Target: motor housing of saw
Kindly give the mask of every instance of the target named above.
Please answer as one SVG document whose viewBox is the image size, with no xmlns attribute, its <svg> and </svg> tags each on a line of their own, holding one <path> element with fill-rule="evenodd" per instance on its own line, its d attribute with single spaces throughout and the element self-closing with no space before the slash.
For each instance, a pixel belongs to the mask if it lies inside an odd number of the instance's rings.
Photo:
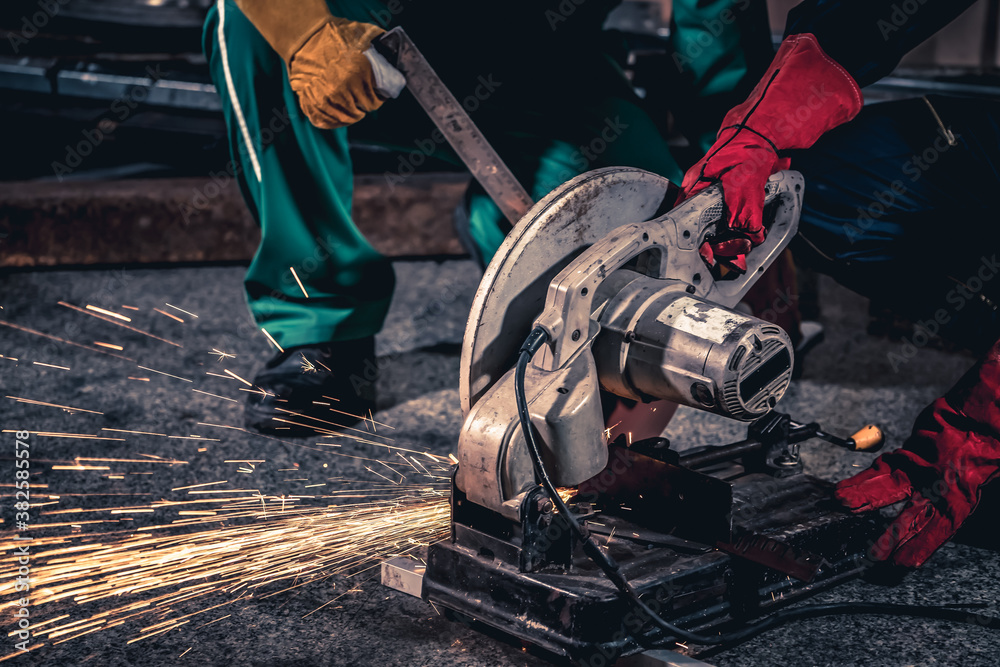
<svg viewBox="0 0 1000 667">
<path fill-rule="evenodd" d="M 532 423 L 539 433 L 545 465 L 557 486 L 577 486 L 601 472 L 607 463 L 608 451 L 599 389 L 642 401 L 664 398 L 745 421 L 757 419 L 772 409 L 790 383 L 793 346 L 786 333 L 776 326 L 732 309 L 796 234 L 804 181 L 797 172 L 785 171 L 771 176 L 765 194 L 766 241 L 749 254 L 747 273 L 718 281 L 699 256 L 699 246 L 722 226 L 723 200 L 717 187 L 710 188 L 666 212 L 646 210 L 648 220 L 605 221 L 607 232 L 582 248 L 546 284 L 544 306 L 533 323 L 548 332 L 549 340 L 527 369 L 525 387 Z M 458 445 L 459 466 L 455 481 L 468 500 L 517 521 L 524 493 L 535 487 L 535 476 L 519 426 L 511 364 L 470 402 Z M 579 176 L 547 196 L 518 226 L 529 225 L 547 210 L 580 206 L 572 195 L 603 175 L 600 170 Z M 501 250 L 491 269 L 514 257 L 518 235 L 513 233 L 513 241 Z M 473 316 L 463 352 L 463 367 L 476 343 Z M 499 290 L 489 273 L 483 284 L 490 294 L 476 294 L 481 304 Z M 551 267 L 525 267 L 551 277 Z M 666 187 L 663 202 L 674 194 Z M 463 400 L 470 393 L 463 384 Z M 564 234 L 574 233 L 566 224 Z"/>
</svg>

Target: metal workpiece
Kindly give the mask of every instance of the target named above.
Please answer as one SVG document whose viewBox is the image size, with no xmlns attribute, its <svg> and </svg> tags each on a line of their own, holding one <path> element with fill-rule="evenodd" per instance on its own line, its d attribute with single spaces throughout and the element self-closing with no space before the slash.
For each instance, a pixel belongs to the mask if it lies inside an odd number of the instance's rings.
<svg viewBox="0 0 1000 667">
<path fill-rule="evenodd" d="M 615 497 L 622 509 L 588 514 L 582 517 L 646 600 L 656 599 L 660 614 L 678 624 L 708 632 L 759 617 L 859 574 L 865 565 L 861 556 L 877 533 L 872 518 L 829 511 L 828 484 L 804 475 L 775 477 L 765 474 L 748 474 L 731 482 L 704 479 L 712 485 L 699 489 L 698 475 L 671 465 L 650 465 L 637 453 L 624 448 L 625 468 L 617 456 L 609 461 L 609 469 L 628 470 L 596 488 L 599 493 Z M 631 612 L 612 585 L 571 542 L 572 533 L 537 510 L 541 489 L 537 487 L 522 499 L 520 520 L 515 524 L 480 510 L 457 488 L 453 501 L 455 539 L 441 542 L 429 548 L 422 597 L 476 626 L 494 629 L 582 664 L 616 664 L 617 657 L 642 651 L 641 640 L 627 624 Z M 706 514 L 717 522 L 728 517 L 726 509 L 712 508 L 703 501 L 725 493 L 733 497 L 732 528 L 739 534 L 720 551 L 714 543 L 690 542 L 674 533 L 643 525 L 652 515 L 664 523 L 676 518 L 689 528 L 709 529 Z M 668 482 L 654 488 L 660 493 L 637 492 L 646 473 Z M 686 506 L 671 512 L 655 511 L 665 496 Z M 822 567 L 814 571 L 815 554 L 823 555 Z"/>
<path fill-rule="evenodd" d="M 68 68 L 66 63 L 56 58 L 0 56 L 0 90 L 11 90 L 90 100 L 104 104 L 108 103 L 127 104 L 131 108 L 138 104 L 176 109 L 217 112 L 222 109 L 221 100 L 214 85 L 206 81 L 185 80 L 175 72 L 160 73 L 152 67 L 147 68 L 146 76 L 118 73 L 94 66 L 81 70 Z"/>
<path fill-rule="evenodd" d="M 213 0 L 73 0 L 73 2 L 59 3 L 58 10 L 63 16 L 88 21 L 100 21 L 127 26 L 154 26 L 160 28 L 181 28 L 200 29 L 204 22 L 204 12 L 213 4 Z"/>
<path fill-rule="evenodd" d="M 665 649 L 652 649 L 621 660 L 617 663 L 618 667 L 711 667 L 710 664 L 679 652 Z"/>
<path fill-rule="evenodd" d="M 55 75 L 56 87 L 60 95 L 99 100 L 114 100 L 135 104 L 141 101 L 144 105 L 161 106 L 182 109 L 217 111 L 222 109 L 220 98 L 213 84 L 191 81 L 185 81 L 165 77 L 159 78 L 86 71 L 60 71 Z"/>
<path fill-rule="evenodd" d="M 789 336 L 777 326 L 667 287 L 661 282 L 636 274 L 608 304 L 600 320 L 602 332 L 592 345 L 602 386 L 616 395 L 644 401 L 665 399 L 748 422 L 763 416 L 777 404 L 790 384 L 794 351 Z"/>
<path fill-rule="evenodd" d="M 54 58 L 46 58 L 30 57 L 18 58 L 7 56 L 0 56 L 0 89 L 22 91 L 34 93 L 50 94 L 54 92 L 52 83 L 48 76 L 49 71 L 58 64 L 58 60 Z"/>
<path fill-rule="evenodd" d="M 423 578 L 426 567 L 421 561 L 409 556 L 397 556 L 382 562 L 381 567 L 381 583 L 385 586 L 418 598 L 421 598 Z"/>
<path fill-rule="evenodd" d="M 602 512 L 602 519 L 611 515 L 627 518 L 630 522 L 660 534 L 701 544 L 714 545 L 718 541 L 729 542 L 732 538 L 732 523 L 731 508 L 733 500 L 732 485 L 720 479 L 679 466 L 676 454 L 669 447 L 653 449 L 647 445 L 661 439 L 655 438 L 637 442 L 631 447 L 613 444 L 609 448 L 608 464 L 603 472 L 579 486 L 577 498 L 593 502 Z"/>
</svg>

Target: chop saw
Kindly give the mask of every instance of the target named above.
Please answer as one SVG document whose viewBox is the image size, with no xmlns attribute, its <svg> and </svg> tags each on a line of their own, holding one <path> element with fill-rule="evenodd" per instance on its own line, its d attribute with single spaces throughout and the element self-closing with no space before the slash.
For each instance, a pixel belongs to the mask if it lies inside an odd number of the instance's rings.
<svg viewBox="0 0 1000 667">
<path fill-rule="evenodd" d="M 383 37 L 382 47 L 406 76 L 411 90 L 515 224 L 485 271 L 470 313 L 462 349 L 460 395 L 465 418 L 457 448 L 458 465 L 452 481 L 450 538 L 428 548 L 425 569 L 392 562 L 382 568 L 385 583 L 418 595 L 457 618 L 495 630 L 586 665 L 611 665 L 622 655 L 739 624 L 858 574 L 875 528 L 867 519 L 844 514 L 829 503 L 829 484 L 803 474 L 798 444 L 814 437 L 851 450 L 875 450 L 883 444 L 881 431 L 869 425 L 850 438 L 840 438 L 774 410 L 790 384 L 795 350 L 785 330 L 734 308 L 795 235 L 802 203 L 803 177 L 790 170 L 773 175 L 763 192 L 767 237 L 749 256 L 746 274 L 713 275 L 699 255 L 699 245 L 724 226 L 722 196 L 713 186 L 673 208 L 677 190 L 663 177 L 627 166 L 598 169 L 573 178 L 533 205 L 494 153 L 475 152 L 485 141 L 442 86 L 429 93 L 416 86 L 429 69 L 398 28 Z M 604 396 L 616 396 L 643 403 L 664 399 L 748 424 L 746 439 L 730 444 L 683 451 L 659 437 L 632 442 L 622 435 L 609 443 Z"/>
</svg>

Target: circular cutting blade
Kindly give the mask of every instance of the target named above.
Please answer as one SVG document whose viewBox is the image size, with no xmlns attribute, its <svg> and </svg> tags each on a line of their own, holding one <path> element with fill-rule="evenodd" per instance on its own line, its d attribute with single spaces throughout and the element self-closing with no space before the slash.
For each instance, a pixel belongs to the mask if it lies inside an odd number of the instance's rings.
<svg viewBox="0 0 1000 667">
<path fill-rule="evenodd" d="M 465 415 L 479 398 L 515 364 L 517 352 L 544 305 L 548 285 L 555 275 L 584 250 L 618 226 L 648 220 L 674 202 L 665 200 L 671 183 L 666 178 L 640 169 L 624 167 L 610 167 L 585 173 L 563 184 L 533 206 L 511 231 L 492 259 L 482 279 L 473 303 L 463 341 L 460 376 L 460 395 Z"/>
</svg>

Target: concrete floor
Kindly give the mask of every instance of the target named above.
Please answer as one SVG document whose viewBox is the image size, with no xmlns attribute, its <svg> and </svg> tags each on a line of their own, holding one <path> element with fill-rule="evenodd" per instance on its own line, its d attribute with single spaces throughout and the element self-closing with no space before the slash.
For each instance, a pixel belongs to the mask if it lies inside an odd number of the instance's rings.
<svg viewBox="0 0 1000 667">
<path fill-rule="evenodd" d="M 0 326 L 0 354 L 19 360 L 0 359 L 0 393 L 101 411 L 104 415 L 75 414 L 0 398 L 3 429 L 94 433 L 103 427 L 220 437 L 202 453 L 196 441 L 155 441 L 138 436 L 114 443 L 37 437 L 33 442 L 33 484 L 50 484 L 49 493 L 62 493 L 58 508 L 123 505 L 122 496 L 70 497 L 69 493 L 129 493 L 128 503 L 171 496 L 171 488 L 224 478 L 237 467 L 223 460 L 266 459 L 253 482 L 270 493 L 286 492 L 271 470 L 296 462 L 305 471 L 329 464 L 331 473 L 354 474 L 357 469 L 326 453 L 234 432 L 210 433 L 196 423 L 240 424 L 243 406 L 189 391 L 191 385 L 217 394 L 236 394 L 233 382 L 203 375 L 220 365 L 208 352 L 214 347 L 238 355 L 225 366 L 247 378 L 270 353 L 265 338 L 252 327 L 243 307 L 240 267 L 155 270 L 17 273 L 0 276 L 0 320 L 86 344 L 98 341 L 120 344 L 133 363 Z M 180 629 L 137 644 L 126 645 L 142 624 L 127 624 L 18 657 L 11 664 L 49 665 L 541 665 L 541 659 L 448 621 L 424 603 L 369 582 L 336 577 L 294 593 L 228 607 L 229 618 L 201 629 Z M 457 390 L 458 353 L 466 315 L 479 275 L 472 262 L 397 263 L 398 292 L 377 348 L 385 360 L 378 381 L 381 408 L 375 418 L 394 427 L 397 444 L 442 454 L 453 451 L 461 421 Z M 916 413 L 962 374 L 971 358 L 927 349 L 896 373 L 887 358 L 900 344 L 866 336 L 867 303 L 825 279 L 820 283 L 828 340 L 809 357 L 804 378 L 794 385 L 780 407 L 801 421 L 816 420 L 835 433 L 848 434 L 869 421 L 883 426 L 893 447 L 903 440 Z M 801 621 L 705 659 L 714 665 L 887 665 L 996 664 L 1000 635 L 978 627 L 886 617 L 841 617 Z M 982 602 L 983 613 L 1000 615 L 997 552 L 957 544 L 943 549 L 924 567 L 893 587 L 851 582 L 817 599 L 939 603 Z M 92 472 L 57 471 L 41 461 L 114 455 L 165 454 L 190 462 L 150 475 L 109 481 Z M 738 440 L 742 428 L 725 420 L 682 408 L 666 434 L 680 448 Z M 872 457 L 807 442 L 803 455 L 809 473 L 835 481 L 867 465 Z M 120 311 L 123 303 L 139 308 L 134 317 L 137 326 L 183 346 L 175 347 L 57 305 L 60 300 L 83 307 L 87 303 Z M 192 385 L 146 372 L 151 382 L 132 381 L 137 364 L 181 376 L 205 378 Z M 153 311 L 168 302 L 200 316 L 181 324 Z M 359 589 L 319 612 L 303 616 L 360 583 Z M 8 526 L 14 517 L 9 499 L 0 512 Z M 2 468 L 13 482 L 13 460 L 6 454 Z M 13 434 L 1 433 L 4 451 L 13 449 Z M 70 368 L 63 370 L 36 365 L 36 361 Z"/>
</svg>

